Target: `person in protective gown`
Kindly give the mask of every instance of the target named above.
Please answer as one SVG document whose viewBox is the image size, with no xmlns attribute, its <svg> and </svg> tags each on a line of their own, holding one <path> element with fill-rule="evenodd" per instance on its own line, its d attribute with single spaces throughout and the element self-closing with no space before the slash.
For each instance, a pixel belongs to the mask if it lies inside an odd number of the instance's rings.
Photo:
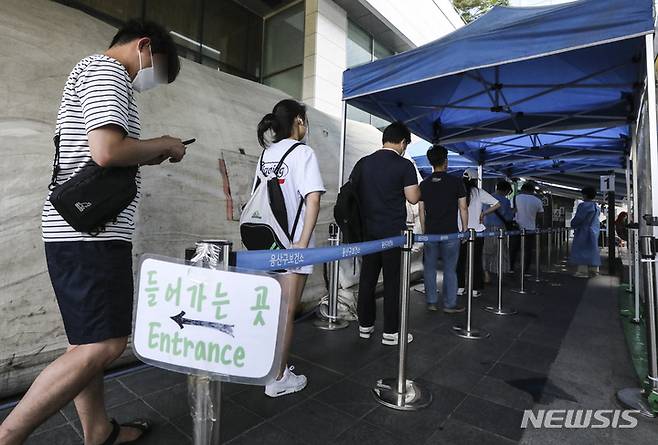
<svg viewBox="0 0 658 445">
<path fill-rule="evenodd" d="M 581 190 L 584 201 L 578 205 L 576 213 L 571 222 L 571 228 L 574 229 L 574 236 L 572 248 L 568 263 L 579 266 L 577 272 L 574 276 L 582 278 L 598 275 L 601 262 L 600 251 L 598 245 L 600 226 L 599 220 L 600 210 L 598 206 L 593 200 L 596 196 L 596 190 L 592 187 L 585 187 Z"/>
</svg>

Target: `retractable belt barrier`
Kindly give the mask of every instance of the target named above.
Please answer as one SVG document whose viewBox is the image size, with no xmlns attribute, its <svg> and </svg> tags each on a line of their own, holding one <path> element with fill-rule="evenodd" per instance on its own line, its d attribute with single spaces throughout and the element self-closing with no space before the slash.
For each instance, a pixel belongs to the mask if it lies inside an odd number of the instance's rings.
<svg viewBox="0 0 658 445">
<path fill-rule="evenodd" d="M 432 395 L 424 386 L 407 378 L 406 368 L 411 265 L 412 243 L 433 243 L 460 239 L 468 245 L 467 316 L 465 326 L 455 325 L 451 330 L 454 334 L 467 339 L 476 340 L 488 338 L 490 333 L 473 328 L 471 322 L 473 290 L 473 273 L 475 258 L 475 238 L 498 238 L 498 306 L 482 307 L 487 311 L 496 315 L 513 315 L 517 313 L 515 309 L 503 307 L 502 301 L 503 261 L 503 247 L 505 238 L 512 236 L 521 236 L 522 269 L 524 264 L 523 254 L 526 235 L 558 232 L 564 229 L 547 229 L 506 231 L 502 229 L 477 233 L 473 228 L 466 232 L 446 234 L 416 234 L 409 228 L 399 236 L 351 244 L 339 244 L 339 234 L 336 225 L 330 225 L 329 247 L 277 250 L 246 251 L 236 252 L 236 264 L 237 268 L 265 271 L 292 269 L 320 263 L 328 263 L 329 271 L 328 320 L 320 320 L 316 325 L 320 328 L 329 331 L 341 328 L 337 315 L 338 286 L 337 269 L 339 260 L 376 253 L 400 247 L 401 255 L 400 280 L 400 322 L 398 334 L 399 356 L 397 378 L 380 379 L 372 391 L 377 401 L 387 407 L 399 410 L 411 411 L 423 408 L 431 403 Z M 529 293 L 523 289 L 523 269 L 521 275 L 521 293 Z"/>
<path fill-rule="evenodd" d="M 255 270 L 277 270 L 298 268 L 309 265 L 325 263 L 384 251 L 403 246 L 405 240 L 404 235 L 376 240 L 335 246 L 300 249 L 272 250 L 242 251 L 236 253 L 236 267 Z M 468 232 L 447 234 L 428 234 L 414 235 L 414 242 L 423 243 L 438 242 L 459 239 L 469 239 Z M 499 233 L 495 231 L 476 232 L 476 238 L 498 237 Z M 525 234 L 541 234 L 551 232 L 556 229 L 540 229 L 536 230 L 526 230 Z M 504 236 L 519 236 L 521 231 L 514 231 L 504 232 Z"/>
</svg>

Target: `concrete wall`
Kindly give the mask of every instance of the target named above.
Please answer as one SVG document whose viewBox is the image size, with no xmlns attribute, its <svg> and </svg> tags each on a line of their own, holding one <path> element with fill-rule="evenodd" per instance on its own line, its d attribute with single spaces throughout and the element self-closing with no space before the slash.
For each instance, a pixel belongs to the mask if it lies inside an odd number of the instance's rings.
<svg viewBox="0 0 658 445">
<path fill-rule="evenodd" d="M 46 0 L 3 0 L 0 4 L 0 101 L 0 191 L 0 314 L 0 397 L 20 392 L 31 382 L 35 374 L 63 350 L 66 339 L 46 270 L 41 237 L 40 214 L 50 177 L 53 154 L 51 137 L 62 90 L 71 68 L 83 57 L 106 48 L 115 31 L 112 27 L 81 12 Z M 257 123 L 284 94 L 276 90 L 225 74 L 183 59 L 181 75 L 175 83 L 141 95 L 138 99 L 142 122 L 142 136 L 146 138 L 164 134 L 197 139 L 182 164 L 143 168 L 143 199 L 138 218 L 139 225 L 134 244 L 135 261 L 145 252 L 181 258 L 185 248 L 202 238 L 229 238 L 239 249 L 238 223 L 228 220 L 222 181 L 218 166 L 222 152 L 238 152 L 240 148 L 253 157 L 259 153 L 255 130 Z M 310 142 L 318 156 L 328 191 L 323 200 L 317 235 L 320 244 L 325 240 L 336 188 L 340 124 L 338 119 L 310 108 Z M 360 156 L 379 147 L 381 133 L 367 125 L 352 122 L 348 127 L 348 169 Z M 318 269 L 307 285 L 304 301 L 316 300 L 324 294 L 324 286 Z M 242 168 L 240 163 L 226 165 L 229 170 Z M 253 171 L 243 171 L 244 177 L 252 177 Z"/>
</svg>

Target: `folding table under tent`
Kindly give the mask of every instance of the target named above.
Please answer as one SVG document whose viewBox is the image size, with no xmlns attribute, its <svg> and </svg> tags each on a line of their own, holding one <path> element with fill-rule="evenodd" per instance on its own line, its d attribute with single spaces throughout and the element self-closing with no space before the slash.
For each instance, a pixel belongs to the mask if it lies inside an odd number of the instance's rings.
<svg viewBox="0 0 658 445">
<path fill-rule="evenodd" d="M 429 141 L 436 141 L 478 164 L 509 176 L 607 170 L 626 167 L 625 157 L 630 152 L 631 124 L 636 120 L 645 73 L 645 36 L 654 33 L 653 0 L 583 0 L 570 3 L 544 7 L 518 8 L 496 7 L 476 21 L 438 40 L 403 53 L 344 71 L 343 101 L 386 120 L 405 122 L 415 134 Z"/>
</svg>

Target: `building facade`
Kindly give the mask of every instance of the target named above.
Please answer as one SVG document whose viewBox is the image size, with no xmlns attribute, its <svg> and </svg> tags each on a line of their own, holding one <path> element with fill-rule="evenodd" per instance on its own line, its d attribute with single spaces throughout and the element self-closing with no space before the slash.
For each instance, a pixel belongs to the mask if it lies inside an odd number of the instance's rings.
<svg viewBox="0 0 658 445">
<path fill-rule="evenodd" d="M 389 56 L 429 42 L 457 29 L 464 24 L 449 0 L 413 0 L 402 2 L 394 0 L 56 0 L 60 3 L 77 8 L 117 27 L 130 18 L 143 18 L 156 21 L 169 27 L 183 57 L 233 75 L 273 87 L 316 108 L 333 116 L 341 115 L 342 72 L 347 68 Z M 351 107 L 349 118 L 381 127 L 385 122 Z"/>
</svg>

